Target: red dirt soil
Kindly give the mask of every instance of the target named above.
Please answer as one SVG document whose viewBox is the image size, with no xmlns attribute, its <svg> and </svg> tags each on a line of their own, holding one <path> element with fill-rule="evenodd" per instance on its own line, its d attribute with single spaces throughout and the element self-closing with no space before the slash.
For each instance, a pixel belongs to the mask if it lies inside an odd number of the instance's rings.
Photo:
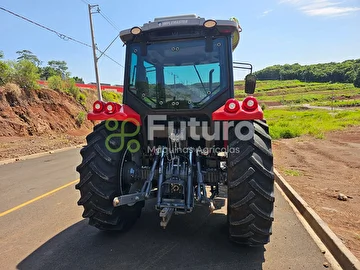
<svg viewBox="0 0 360 270">
<path fill-rule="evenodd" d="M 71 96 L 65 93 L 44 88 L 37 90 L 31 90 L 25 91 L 12 84 L 0 88 L 0 159 L 5 159 L 16 158 L 20 156 L 57 149 L 69 146 L 81 144 L 85 142 L 85 135 L 92 131 L 93 124 L 89 121 L 79 122 L 77 119 L 81 113 L 86 117 L 86 113 L 90 107 L 95 98 L 95 93 L 89 94 L 85 106 L 81 105 Z"/>
<path fill-rule="evenodd" d="M 275 161 L 275 166 L 290 184 L 330 227 L 353 253 L 356 257 L 360 259 L 360 126 L 349 128 L 345 130 L 332 132 L 327 134 L 325 139 L 317 139 L 310 137 L 302 137 L 293 139 L 274 141 L 273 146 Z M 341 201 L 337 198 L 340 192 L 349 197 L 347 201 Z"/>
</svg>

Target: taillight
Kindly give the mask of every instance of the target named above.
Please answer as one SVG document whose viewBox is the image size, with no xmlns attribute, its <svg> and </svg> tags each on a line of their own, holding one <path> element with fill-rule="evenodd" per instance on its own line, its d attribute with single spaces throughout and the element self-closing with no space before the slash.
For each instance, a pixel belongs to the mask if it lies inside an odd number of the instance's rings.
<svg viewBox="0 0 360 270">
<path fill-rule="evenodd" d="M 109 103 L 106 103 L 105 108 L 105 112 L 109 114 L 111 114 L 115 112 L 116 106 L 116 105 L 111 102 L 107 102 Z"/>
<path fill-rule="evenodd" d="M 224 110 L 229 113 L 236 113 L 240 108 L 239 101 L 235 99 L 229 99 L 225 104 Z"/>
<path fill-rule="evenodd" d="M 255 97 L 251 96 L 248 96 L 250 97 L 246 97 L 243 101 L 242 104 L 242 108 L 247 111 L 253 111 L 258 108 L 258 102 Z"/>
<path fill-rule="evenodd" d="M 95 101 L 93 105 L 93 110 L 95 113 L 99 113 L 103 111 L 104 107 L 104 103 L 101 101 Z"/>
</svg>

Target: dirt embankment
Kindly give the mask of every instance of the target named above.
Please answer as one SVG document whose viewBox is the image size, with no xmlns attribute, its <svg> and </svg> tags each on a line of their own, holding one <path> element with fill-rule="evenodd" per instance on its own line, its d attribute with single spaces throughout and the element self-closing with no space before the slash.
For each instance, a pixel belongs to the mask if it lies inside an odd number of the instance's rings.
<svg viewBox="0 0 360 270">
<path fill-rule="evenodd" d="M 15 85 L 11 84 L 0 88 L 0 159 L 16 158 L 16 157 L 73 145 L 83 143 L 85 135 L 92 129 L 93 125 L 90 121 L 86 120 L 86 114 L 92 103 L 96 98 L 95 93 L 89 92 L 86 104 L 82 105 L 71 96 L 65 93 L 43 88 L 36 90 L 26 90 L 20 89 Z"/>
<path fill-rule="evenodd" d="M 308 136 L 293 139 L 274 141 L 273 146 L 275 161 L 275 166 L 292 186 L 321 217 L 340 238 L 349 249 L 360 259 L 360 134 L 360 127 L 358 126 L 339 131 L 331 132 L 327 134 L 325 139 L 316 139 Z M 339 194 L 346 195 L 345 201 L 339 199 L 343 199 Z"/>
</svg>

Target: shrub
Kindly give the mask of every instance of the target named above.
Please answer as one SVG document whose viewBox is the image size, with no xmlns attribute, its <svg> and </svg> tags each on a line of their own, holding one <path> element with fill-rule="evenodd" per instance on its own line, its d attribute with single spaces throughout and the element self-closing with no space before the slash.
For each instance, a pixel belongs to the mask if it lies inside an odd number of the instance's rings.
<svg viewBox="0 0 360 270">
<path fill-rule="evenodd" d="M 81 127 L 85 120 L 86 115 L 85 112 L 81 111 L 82 112 L 79 112 L 75 120 L 76 121 L 76 125 L 79 127 Z"/>
<path fill-rule="evenodd" d="M 80 93 L 80 91 L 78 87 L 76 87 L 76 83 L 74 79 L 73 79 L 70 78 L 65 81 L 65 91 L 78 100 L 78 97 Z"/>
<path fill-rule="evenodd" d="M 79 93 L 78 97 L 77 99 L 79 103 L 83 106 L 87 105 L 86 104 L 86 100 L 87 98 L 86 94 L 82 93 Z"/>
<path fill-rule="evenodd" d="M 283 138 L 288 139 L 297 137 L 301 135 L 301 133 L 297 130 L 295 128 L 295 130 L 288 128 L 290 129 L 285 129 L 280 131 L 280 138 Z"/>
<path fill-rule="evenodd" d="M 26 90 L 34 89 L 38 88 L 38 84 L 37 81 L 39 80 L 39 76 L 38 69 L 33 63 L 27 60 L 22 60 L 18 62 L 12 62 L 10 63 L 11 73 L 10 78 L 11 76 L 11 81 L 17 84 L 22 88 Z"/>
<path fill-rule="evenodd" d="M 122 103 L 122 94 L 118 93 L 119 92 L 107 91 L 102 91 L 102 96 L 104 100 L 104 101 L 111 102 Z"/>
<path fill-rule="evenodd" d="M 64 84 L 60 76 L 56 75 L 52 76 L 48 79 L 48 84 L 49 88 L 54 89 L 52 90 L 63 91 L 64 88 Z"/>
<path fill-rule="evenodd" d="M 79 87 L 78 89 L 76 86 L 71 86 L 67 89 L 69 94 L 71 95 L 76 99 L 78 99 L 78 97 L 80 93 Z"/>
<path fill-rule="evenodd" d="M 9 80 L 9 74 L 10 68 L 8 64 L 4 62 L 0 61 L 0 85 L 6 84 Z"/>
</svg>

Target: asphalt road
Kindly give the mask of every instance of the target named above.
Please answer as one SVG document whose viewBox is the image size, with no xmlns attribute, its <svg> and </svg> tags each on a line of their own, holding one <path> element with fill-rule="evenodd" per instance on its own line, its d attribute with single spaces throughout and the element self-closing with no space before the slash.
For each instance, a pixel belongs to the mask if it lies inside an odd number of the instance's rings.
<svg viewBox="0 0 360 270">
<path fill-rule="evenodd" d="M 0 269 L 154 269 L 309 269 L 324 269 L 325 257 L 309 235 L 280 193 L 276 190 L 275 218 L 271 243 L 261 248 L 245 248 L 230 243 L 227 239 L 226 216 L 225 209 L 209 215 L 207 207 L 199 207 L 191 214 L 183 216 L 173 216 L 166 230 L 160 229 L 158 213 L 154 209 L 154 201 L 149 201 L 139 220 L 133 229 L 125 234 L 105 233 L 87 225 L 87 221 L 81 217 L 82 210 L 76 203 L 79 197 L 78 191 L 74 189 L 74 183 L 64 187 L 78 178 L 75 168 L 80 161 L 79 148 L 68 151 L 0 166 Z M 60 187 L 63 187 L 47 196 L 38 197 Z"/>
</svg>

